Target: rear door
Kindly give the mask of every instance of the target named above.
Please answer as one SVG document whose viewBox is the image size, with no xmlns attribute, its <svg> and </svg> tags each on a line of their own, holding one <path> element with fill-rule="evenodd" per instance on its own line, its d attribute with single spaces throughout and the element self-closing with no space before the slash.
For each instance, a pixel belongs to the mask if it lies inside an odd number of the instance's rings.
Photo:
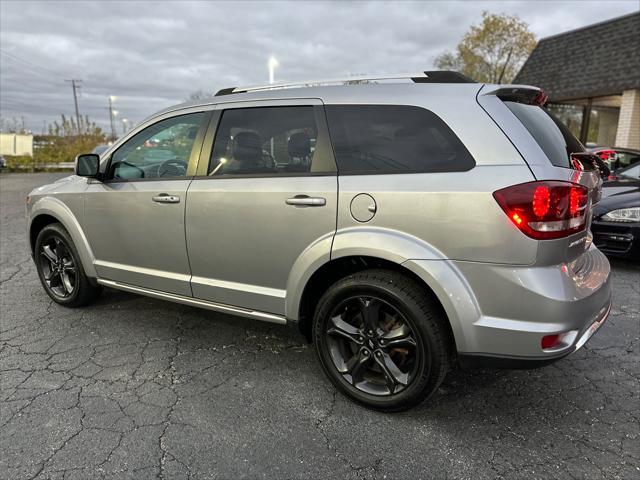
<svg viewBox="0 0 640 480">
<path fill-rule="evenodd" d="M 286 291 L 289 273 L 309 249 L 315 249 L 328 259 L 332 240 L 336 229 L 337 175 L 321 101 L 315 98 L 291 101 L 240 102 L 219 106 L 206 138 L 204 150 L 210 149 L 211 153 L 198 169 L 198 175 L 189 187 L 186 214 L 186 238 L 193 276 L 191 282 L 194 297 L 220 303 L 281 315 L 285 313 Z"/>
</svg>

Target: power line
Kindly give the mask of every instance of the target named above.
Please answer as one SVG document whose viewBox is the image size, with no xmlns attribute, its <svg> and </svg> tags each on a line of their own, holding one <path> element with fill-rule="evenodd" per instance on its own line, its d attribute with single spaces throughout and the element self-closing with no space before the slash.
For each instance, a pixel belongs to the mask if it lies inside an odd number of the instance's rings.
<svg viewBox="0 0 640 480">
<path fill-rule="evenodd" d="M 60 78 L 64 78 L 59 73 L 49 69 L 33 63 L 29 61 L 0 49 L 0 53 L 14 60 L 14 61 L 18 61 L 47 73 L 54 75 Z"/>
<path fill-rule="evenodd" d="M 51 80 L 51 75 L 49 74 L 31 67 L 25 64 L 19 63 L 12 63 L 9 65 L 20 68 L 22 74 L 30 74 L 36 76 L 40 79 L 45 79 Z M 8 58 L 8 60 L 15 61 L 13 58 Z M 4 68 L 2 73 L 4 74 Z"/>
</svg>

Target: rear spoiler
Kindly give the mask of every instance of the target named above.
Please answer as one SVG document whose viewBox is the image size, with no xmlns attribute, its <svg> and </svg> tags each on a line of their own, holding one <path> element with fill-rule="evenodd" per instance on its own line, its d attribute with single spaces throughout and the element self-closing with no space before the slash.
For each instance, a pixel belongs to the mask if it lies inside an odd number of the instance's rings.
<svg viewBox="0 0 640 480">
<path fill-rule="evenodd" d="M 504 101 L 508 101 L 530 105 L 544 106 L 548 100 L 548 96 L 545 91 L 537 87 L 522 85 L 494 85 L 495 88 L 491 88 L 487 91 L 482 93 L 482 95 L 492 95 L 497 97 Z"/>
</svg>

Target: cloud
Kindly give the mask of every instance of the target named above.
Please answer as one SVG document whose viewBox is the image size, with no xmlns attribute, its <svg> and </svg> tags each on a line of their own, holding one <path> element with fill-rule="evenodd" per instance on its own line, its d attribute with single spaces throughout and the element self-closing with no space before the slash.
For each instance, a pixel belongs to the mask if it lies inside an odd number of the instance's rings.
<svg viewBox="0 0 640 480">
<path fill-rule="evenodd" d="M 632 0 L 604 2 L 557 1 L 441 2 L 224 2 L 19 2 L 3 1 L 0 5 L 0 77 L 0 112 L 3 118 L 24 117 L 27 127 L 37 132 L 62 113 L 69 115 L 74 111 L 71 87 L 64 79 L 82 78 L 81 113 L 87 114 L 104 128 L 108 126 L 107 96 L 117 95 L 116 108 L 134 124 L 159 109 L 185 100 L 191 92 L 198 90 L 213 92 L 222 87 L 267 83 L 266 61 L 271 54 L 278 58 L 277 81 L 419 71 L 431 68 L 435 57 L 444 50 L 452 49 L 471 24 L 478 22 L 483 10 L 518 14 L 540 38 L 635 11 L 638 3 Z"/>
</svg>

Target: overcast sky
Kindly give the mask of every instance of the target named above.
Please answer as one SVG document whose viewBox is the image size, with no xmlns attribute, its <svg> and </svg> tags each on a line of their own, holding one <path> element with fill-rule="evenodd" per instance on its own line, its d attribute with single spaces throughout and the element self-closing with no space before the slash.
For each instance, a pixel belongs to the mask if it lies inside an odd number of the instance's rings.
<svg viewBox="0 0 640 480">
<path fill-rule="evenodd" d="M 40 2 L 0 0 L 0 114 L 5 119 L 24 117 L 26 127 L 40 134 L 44 123 L 74 111 L 71 86 L 65 79 L 82 79 L 80 111 L 104 127 L 108 126 L 107 96 L 117 95 L 114 108 L 135 124 L 155 111 L 187 99 L 190 93 L 199 90 L 213 92 L 222 87 L 268 83 L 267 60 L 271 54 L 277 58 L 276 81 L 292 81 L 313 78 L 332 78 L 360 74 L 378 74 L 421 71 L 432 68 L 435 57 L 443 51 L 453 49 L 470 25 L 479 21 L 482 11 L 517 14 L 528 23 L 532 31 L 540 38 L 637 11 L 638 0 L 604 1 L 522 1 L 324 2 L 174 2 L 166 1 Z"/>
</svg>

